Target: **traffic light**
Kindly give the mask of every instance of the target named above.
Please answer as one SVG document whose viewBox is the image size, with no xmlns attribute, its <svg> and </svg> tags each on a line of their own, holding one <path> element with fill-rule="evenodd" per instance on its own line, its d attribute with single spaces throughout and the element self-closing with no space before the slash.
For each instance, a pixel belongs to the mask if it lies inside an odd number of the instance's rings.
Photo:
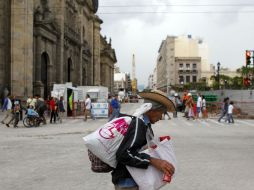
<svg viewBox="0 0 254 190">
<path fill-rule="evenodd" d="M 243 84 L 245 87 L 249 87 L 251 84 L 251 80 L 247 77 L 243 79 Z"/>
<path fill-rule="evenodd" d="M 249 66 L 251 63 L 251 51 L 246 50 L 246 66 Z"/>
</svg>

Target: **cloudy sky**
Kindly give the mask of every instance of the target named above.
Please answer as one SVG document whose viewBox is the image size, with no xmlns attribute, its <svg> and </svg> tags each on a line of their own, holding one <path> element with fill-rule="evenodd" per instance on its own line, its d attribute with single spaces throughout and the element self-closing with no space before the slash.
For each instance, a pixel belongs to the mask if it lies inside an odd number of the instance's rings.
<svg viewBox="0 0 254 190">
<path fill-rule="evenodd" d="M 215 64 L 219 61 L 223 67 L 227 67 L 234 69 L 241 67 L 245 62 L 245 49 L 254 49 L 254 0 L 247 0 L 243 1 L 239 0 L 99 0 L 100 5 L 98 12 L 99 17 L 103 20 L 102 29 L 102 34 L 112 38 L 112 45 L 115 50 L 118 61 L 117 64 L 122 72 L 131 72 L 132 54 L 136 55 L 136 75 L 139 84 L 147 85 L 148 77 L 152 72 L 155 66 L 159 47 L 162 41 L 169 35 L 177 36 L 190 34 L 194 37 L 200 37 L 209 45 L 209 60 L 211 64 Z"/>
</svg>

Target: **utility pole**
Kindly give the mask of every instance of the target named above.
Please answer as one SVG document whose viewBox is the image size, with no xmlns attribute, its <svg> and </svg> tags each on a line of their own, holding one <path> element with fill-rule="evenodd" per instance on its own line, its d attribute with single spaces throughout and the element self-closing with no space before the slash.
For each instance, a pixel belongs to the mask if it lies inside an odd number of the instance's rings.
<svg viewBox="0 0 254 190">
<path fill-rule="evenodd" d="M 217 75 L 218 79 L 218 89 L 220 89 L 220 65 L 221 65 L 219 61 L 217 64 L 217 73 L 218 77 Z"/>
</svg>

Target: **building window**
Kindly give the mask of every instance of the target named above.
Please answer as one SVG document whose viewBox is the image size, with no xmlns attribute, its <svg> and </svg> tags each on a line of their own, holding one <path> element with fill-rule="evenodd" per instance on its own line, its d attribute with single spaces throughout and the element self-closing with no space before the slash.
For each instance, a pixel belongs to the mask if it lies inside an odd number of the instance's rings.
<svg viewBox="0 0 254 190">
<path fill-rule="evenodd" d="M 183 69 L 183 64 L 181 64 L 183 63 L 179 64 L 179 68 L 182 69 Z"/>
<path fill-rule="evenodd" d="M 197 80 L 197 76 L 193 76 L 192 78 L 192 82 L 195 82 L 196 84 Z"/>
<path fill-rule="evenodd" d="M 184 77 L 183 76 L 179 76 L 179 82 L 180 84 L 184 83 Z"/>
<path fill-rule="evenodd" d="M 186 76 L 186 83 L 190 83 L 190 76 Z"/>
<path fill-rule="evenodd" d="M 186 69 L 190 69 L 190 64 L 186 64 Z"/>
<path fill-rule="evenodd" d="M 197 69 L 197 64 L 195 62 L 193 65 L 193 69 Z"/>
</svg>

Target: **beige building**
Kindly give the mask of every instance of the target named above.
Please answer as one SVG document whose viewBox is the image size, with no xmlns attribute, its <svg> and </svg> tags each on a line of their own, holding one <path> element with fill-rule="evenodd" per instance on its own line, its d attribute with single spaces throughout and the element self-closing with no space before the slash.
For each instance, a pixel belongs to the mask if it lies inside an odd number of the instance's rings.
<svg viewBox="0 0 254 190">
<path fill-rule="evenodd" d="M 100 32 L 102 21 L 96 14 L 98 7 L 98 0 L 17 0 L 5 1 L 0 1 L 0 89 L 2 95 L 3 89 L 7 88 L 11 93 L 22 97 L 26 97 L 33 94 L 39 94 L 44 97 L 49 95 L 54 83 L 59 83 L 72 82 L 75 86 L 96 85 L 102 85 L 109 87 L 109 92 L 113 92 L 113 81 L 114 65 L 116 61 L 115 53 L 111 46 L 111 40 L 108 42 L 106 38 L 101 36 Z"/>
<path fill-rule="evenodd" d="M 148 89 L 157 89 L 157 85 L 156 87 L 157 83 L 157 67 L 155 67 L 153 71 L 153 74 L 149 75 L 148 80 Z"/>
<path fill-rule="evenodd" d="M 129 75 L 128 73 L 118 72 L 120 73 L 115 73 L 114 76 L 114 93 L 116 94 L 121 90 L 125 90 L 123 91 L 127 92 L 129 83 Z"/>
<path fill-rule="evenodd" d="M 194 39 L 190 35 L 186 36 L 181 36 L 177 37 L 173 36 L 169 36 L 164 40 L 163 40 L 159 49 L 159 53 L 157 61 L 157 88 L 164 91 L 168 91 L 171 85 L 176 85 L 197 82 L 201 79 L 202 75 L 202 71 L 205 71 L 210 69 L 208 62 L 208 49 L 206 44 L 199 39 Z"/>
</svg>

